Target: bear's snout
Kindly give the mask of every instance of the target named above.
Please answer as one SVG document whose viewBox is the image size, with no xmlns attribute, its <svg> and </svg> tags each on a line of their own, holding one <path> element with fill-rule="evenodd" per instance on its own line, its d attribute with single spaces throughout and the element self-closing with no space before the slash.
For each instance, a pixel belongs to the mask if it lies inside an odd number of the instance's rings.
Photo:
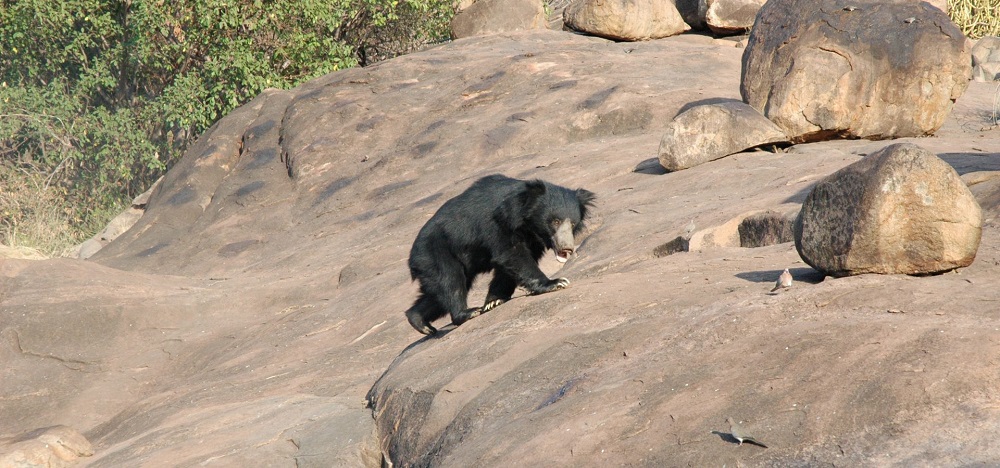
<svg viewBox="0 0 1000 468">
<path fill-rule="evenodd" d="M 556 259 L 561 263 L 565 263 L 575 252 L 575 250 L 571 248 L 564 248 L 566 249 L 561 249 L 556 252 Z"/>
<path fill-rule="evenodd" d="M 562 221 L 553 236 L 553 240 L 554 250 L 556 254 L 556 259 L 561 263 L 566 262 L 575 252 L 575 241 L 573 233 L 571 220 L 567 218 Z"/>
</svg>

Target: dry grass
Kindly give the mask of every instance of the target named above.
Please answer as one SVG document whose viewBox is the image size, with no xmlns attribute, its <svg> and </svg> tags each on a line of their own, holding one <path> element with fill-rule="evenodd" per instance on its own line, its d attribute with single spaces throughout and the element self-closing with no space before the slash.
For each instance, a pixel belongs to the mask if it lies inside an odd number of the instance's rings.
<svg viewBox="0 0 1000 468">
<path fill-rule="evenodd" d="M 38 250 L 48 256 L 61 256 L 73 246 L 82 241 L 80 232 L 72 228 L 71 216 L 63 207 L 65 200 L 50 187 L 45 187 L 44 180 L 39 176 L 21 172 L 4 165 L 0 165 L 0 243 L 10 247 L 27 247 Z"/>
<path fill-rule="evenodd" d="M 986 36 L 1000 36 L 1000 0 L 948 0 L 947 4 L 950 17 L 962 30 L 969 38 L 976 39 Z"/>
</svg>

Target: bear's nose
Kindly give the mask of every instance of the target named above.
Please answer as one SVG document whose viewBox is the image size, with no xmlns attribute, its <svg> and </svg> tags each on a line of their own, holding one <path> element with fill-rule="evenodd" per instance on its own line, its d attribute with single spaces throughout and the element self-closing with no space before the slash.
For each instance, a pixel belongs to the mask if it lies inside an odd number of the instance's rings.
<svg viewBox="0 0 1000 468">
<path fill-rule="evenodd" d="M 564 248 L 556 251 L 556 258 L 560 263 L 564 263 L 575 253 L 574 249 L 570 248 Z"/>
</svg>

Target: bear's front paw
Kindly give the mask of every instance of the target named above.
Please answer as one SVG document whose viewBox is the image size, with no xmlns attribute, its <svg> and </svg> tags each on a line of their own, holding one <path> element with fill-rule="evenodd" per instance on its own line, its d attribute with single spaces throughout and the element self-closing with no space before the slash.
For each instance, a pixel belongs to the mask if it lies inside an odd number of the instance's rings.
<svg viewBox="0 0 1000 468">
<path fill-rule="evenodd" d="M 540 287 L 533 289 L 529 288 L 530 294 L 533 295 L 543 294 L 557 290 L 564 289 L 568 287 L 570 283 L 568 279 L 564 278 L 556 278 L 558 279 L 549 280 Z"/>
<path fill-rule="evenodd" d="M 482 313 L 485 313 L 503 304 L 506 301 L 502 299 L 496 299 L 485 303 L 481 310 Z"/>
<path fill-rule="evenodd" d="M 483 312 L 483 308 L 470 308 L 452 315 L 452 322 L 455 326 L 459 326 L 469 320 L 478 316 Z"/>
</svg>

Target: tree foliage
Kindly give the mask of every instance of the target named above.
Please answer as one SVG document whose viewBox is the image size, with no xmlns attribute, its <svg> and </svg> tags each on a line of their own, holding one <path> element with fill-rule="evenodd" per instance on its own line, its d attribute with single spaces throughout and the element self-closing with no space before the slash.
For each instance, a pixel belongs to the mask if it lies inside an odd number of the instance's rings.
<svg viewBox="0 0 1000 468">
<path fill-rule="evenodd" d="M 453 7 L 448 0 L 0 0 L 0 165 L 33 180 L 30 185 L 58 193 L 72 226 L 91 233 L 163 172 L 197 136 L 224 115 L 269 87 L 287 88 L 331 71 L 385 59 L 445 38 Z M 0 228 L 9 231 L 16 219 L 10 206 L 0 206 Z M 0 202 L 13 196 L 7 186 Z"/>
</svg>

